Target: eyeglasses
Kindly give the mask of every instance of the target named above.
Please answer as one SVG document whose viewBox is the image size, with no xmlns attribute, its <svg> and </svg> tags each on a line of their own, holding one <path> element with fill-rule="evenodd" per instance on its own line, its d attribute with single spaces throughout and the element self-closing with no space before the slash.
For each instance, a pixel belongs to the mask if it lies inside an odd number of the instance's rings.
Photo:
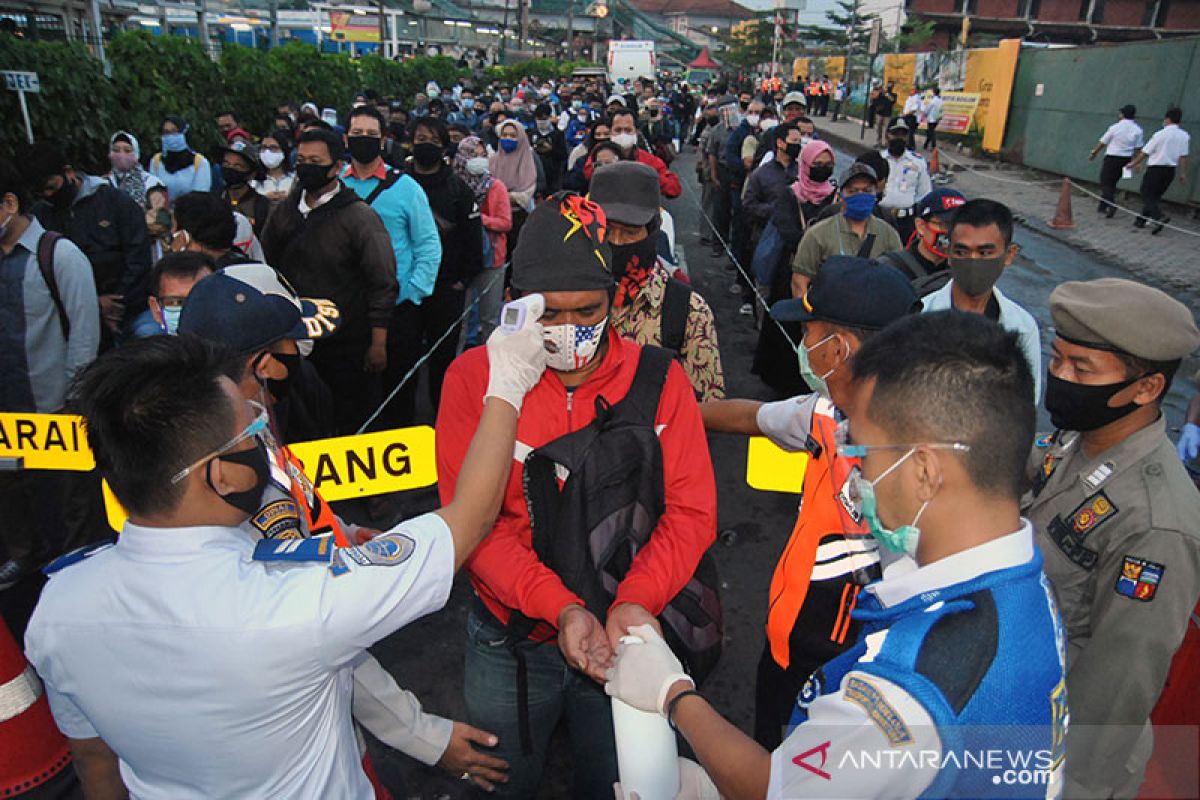
<svg viewBox="0 0 1200 800">
<path fill-rule="evenodd" d="M 256 417 L 247 426 L 243 431 L 221 447 L 197 460 L 174 475 L 171 479 L 171 484 L 176 485 L 197 468 L 208 461 L 230 451 L 234 447 L 250 438 L 263 434 L 269 430 L 269 415 L 265 406 L 255 401 L 247 401 L 256 413 Z"/>
<path fill-rule="evenodd" d="M 923 443 L 889 444 L 872 445 L 840 444 L 837 448 L 838 455 L 845 457 L 864 458 L 870 450 L 907 449 L 923 448 L 939 450 L 950 450 L 958 452 L 968 452 L 972 449 L 970 445 L 954 442 L 956 443 Z"/>
</svg>

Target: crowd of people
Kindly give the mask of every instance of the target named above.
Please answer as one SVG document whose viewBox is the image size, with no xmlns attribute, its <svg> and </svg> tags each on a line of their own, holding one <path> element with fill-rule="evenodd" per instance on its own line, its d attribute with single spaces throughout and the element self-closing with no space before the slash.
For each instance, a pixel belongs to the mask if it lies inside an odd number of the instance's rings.
<svg viewBox="0 0 1200 800">
<path fill-rule="evenodd" d="M 614 87 L 592 77 L 502 85 L 465 80 L 399 99 L 356 93 L 347 112 L 284 101 L 257 135 L 232 111 L 215 118 L 222 140 L 207 148 L 180 115 L 164 115 L 155 155 L 126 130 L 107 137 L 109 173 L 92 176 L 47 145 L 0 164 L 1 410 L 82 415 L 95 461 L 93 472 L 0 471 L 2 592 L 44 566 L 49 577 L 25 635 L 25 653 L 46 689 L 21 694 L 9 721 L 46 702 L 75 762 L 16 764 L 26 789 L 57 790 L 76 775 L 87 797 L 388 797 L 359 732 L 500 797 L 538 797 L 556 726 L 567 721 L 573 798 L 612 798 L 619 773 L 611 698 L 666 718 L 695 758 L 678 761 L 680 798 L 1136 796 L 1151 754 L 1150 716 L 1163 691 L 1188 691 L 1171 669 L 1200 594 L 1200 496 L 1184 464 L 1200 456 L 1200 396 L 1177 448 L 1169 441 L 1161 405 L 1183 360 L 1200 346 L 1193 312 L 1161 291 L 1124 278 L 1061 283 L 1048 299 L 1055 332 L 1048 366 L 1035 318 L 996 286 L 1017 255 L 1012 212 L 1001 202 L 935 186 L 912 137 L 923 122 L 934 148 L 941 98 L 912 94 L 899 113 L 890 85 L 871 98 L 879 147 L 843 165 L 813 119 L 840 112 L 846 86 L 822 76 L 790 87 L 643 79 Z M 770 579 L 751 737 L 725 721 L 701 694 L 726 638 L 717 576 L 708 551 L 716 533 L 718 494 L 706 433 L 752 434 L 808 456 L 798 514 Z M 388 506 L 329 506 L 291 444 L 409 426 L 435 418 L 439 510 L 403 520 Z M 467 721 L 432 716 L 366 650 L 375 642 L 444 606 L 460 567 L 473 587 L 461 686 Z M 698 197 L 701 241 L 732 267 L 741 323 L 758 331 L 753 370 L 781 400 L 728 399 L 714 312 L 688 276 L 668 199 Z M 1036 753 L 1037 783 L 1002 782 L 962 752 Z M 845 753 L 909 748 L 935 754 L 886 767 L 835 768 Z M 113 544 L 100 477 L 129 517 Z M 681 151 L 695 148 L 695 176 L 673 170 Z M 1056 430 L 1034 433 L 1039 404 Z"/>
</svg>

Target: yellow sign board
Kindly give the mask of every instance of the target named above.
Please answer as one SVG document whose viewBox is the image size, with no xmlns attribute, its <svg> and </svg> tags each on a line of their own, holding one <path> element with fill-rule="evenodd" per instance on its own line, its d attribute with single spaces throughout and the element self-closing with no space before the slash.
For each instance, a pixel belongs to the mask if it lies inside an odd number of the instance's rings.
<svg viewBox="0 0 1200 800">
<path fill-rule="evenodd" d="M 87 441 L 82 418 L 74 415 L 45 414 L 0 413 L 0 458 L 23 458 L 24 469 L 88 471 L 94 468 L 94 459 Z"/>
<path fill-rule="evenodd" d="M 1008 39 L 1000 41 L 998 48 L 971 51 L 968 56 L 964 90 L 979 93 L 980 98 L 975 114 L 975 127 L 983 132 L 983 149 L 989 152 L 999 152 L 1002 145 L 1020 50 L 1021 40 Z"/>
<path fill-rule="evenodd" d="M 899 99 L 897 114 L 902 107 L 904 98 L 908 96 L 909 90 L 914 84 L 917 62 L 917 54 L 886 54 L 884 68 L 884 88 L 890 83 L 894 84 L 894 91 Z"/>
<path fill-rule="evenodd" d="M 824 61 L 824 70 L 823 74 L 827 74 L 834 84 L 842 80 L 845 74 L 845 56 L 835 56 L 833 57 L 827 57 Z"/>
<path fill-rule="evenodd" d="M 291 449 L 304 465 L 304 470 L 316 489 L 327 502 L 427 487 L 438 482 L 434 442 L 434 429 L 428 425 L 379 432 L 327 439 L 291 445 Z"/>
<path fill-rule="evenodd" d="M 938 131 L 947 133 L 964 134 L 970 130 L 976 114 L 976 110 L 980 102 L 980 97 L 979 93 L 959 92 L 943 92 L 941 96 L 943 100 L 943 115 L 938 126 Z"/>
<path fill-rule="evenodd" d="M 801 492 L 809 457 L 808 453 L 784 451 L 765 437 L 750 437 L 748 447 L 746 480 L 748 485 L 757 490 L 793 493 Z"/>
<path fill-rule="evenodd" d="M 806 79 L 808 75 L 809 65 L 809 58 L 805 57 L 798 57 L 793 60 L 792 75 L 793 82 Z"/>
</svg>

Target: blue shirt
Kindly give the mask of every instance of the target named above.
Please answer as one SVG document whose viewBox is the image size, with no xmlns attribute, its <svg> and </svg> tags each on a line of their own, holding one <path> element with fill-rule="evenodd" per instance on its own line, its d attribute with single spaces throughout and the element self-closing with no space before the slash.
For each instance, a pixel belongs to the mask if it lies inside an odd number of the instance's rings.
<svg viewBox="0 0 1200 800">
<path fill-rule="evenodd" d="M 397 304 L 406 301 L 419 304 L 432 293 L 442 256 L 442 248 L 437 227 L 427 198 L 421 186 L 407 174 L 403 174 L 388 188 L 378 195 L 371 205 L 383 221 L 391 239 L 396 259 L 399 288 Z M 356 177 L 349 166 L 342 173 L 342 182 L 365 200 L 387 175 L 387 168 L 381 161 L 376 173 L 366 178 Z"/>
<path fill-rule="evenodd" d="M 167 188 L 169 201 L 173 203 L 181 196 L 190 192 L 208 192 L 212 187 L 212 170 L 208 161 L 203 155 L 195 154 L 192 166 L 186 167 L 176 172 L 169 172 L 162 163 L 162 153 L 152 158 L 147 171 L 162 182 Z"/>
</svg>

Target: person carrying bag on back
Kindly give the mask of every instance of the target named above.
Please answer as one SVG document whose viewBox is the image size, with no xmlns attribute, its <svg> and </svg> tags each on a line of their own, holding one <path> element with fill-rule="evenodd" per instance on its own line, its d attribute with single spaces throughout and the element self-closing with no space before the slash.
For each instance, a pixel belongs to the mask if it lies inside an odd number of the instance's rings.
<svg viewBox="0 0 1200 800">
<path fill-rule="evenodd" d="M 634 345 L 611 329 L 609 318 L 615 284 L 604 212 L 599 205 L 569 193 L 559 193 L 529 216 L 513 257 L 512 294 L 542 294 L 549 370 L 527 396 L 514 454 L 513 471 L 499 518 L 483 546 L 466 565 L 477 597 L 468 621 L 465 691 L 469 721 L 499 735 L 491 754 L 510 762 L 509 782 L 496 788 L 497 797 L 536 797 L 552 731 L 565 714 L 574 755 L 572 798 L 611 798 L 617 770 L 610 701 L 600 686 L 619 640 L 631 626 L 646 623 L 659 627 L 700 679 L 719 655 L 722 632 L 716 576 L 704 554 L 716 536 L 715 482 L 699 410 L 686 374 L 664 349 Z M 476 348 L 461 355 L 448 370 L 437 423 L 439 491 L 452 494 L 488 379 L 485 352 Z"/>
</svg>

